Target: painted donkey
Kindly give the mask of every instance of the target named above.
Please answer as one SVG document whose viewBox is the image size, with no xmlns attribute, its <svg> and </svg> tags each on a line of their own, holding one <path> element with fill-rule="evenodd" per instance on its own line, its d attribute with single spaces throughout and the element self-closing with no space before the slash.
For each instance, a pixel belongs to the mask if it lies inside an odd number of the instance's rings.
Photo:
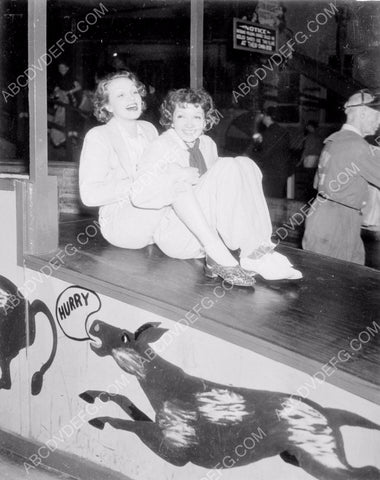
<svg viewBox="0 0 380 480">
<path fill-rule="evenodd" d="M 167 331 L 156 323 L 144 324 L 134 333 L 114 327 L 97 320 L 91 326 L 89 333 L 92 339 L 91 349 L 100 356 L 111 355 L 119 366 L 126 372 L 136 376 L 156 413 L 155 422 L 137 408 L 128 398 L 121 395 L 111 395 L 102 391 L 85 391 L 79 397 L 92 404 L 98 396 L 103 401 L 112 401 L 119 405 L 133 420 L 105 417 L 94 418 L 88 422 L 96 428 L 103 429 L 106 423 L 117 429 L 133 432 L 155 453 L 173 465 L 182 466 L 189 462 L 207 468 L 228 468 L 245 465 L 278 454 L 284 461 L 300 467 L 319 480 L 380 479 L 380 470 L 372 466 L 357 468 L 351 467 L 346 460 L 340 426 L 347 425 L 380 430 L 380 426 L 356 414 L 347 411 L 323 407 L 312 401 L 282 393 L 241 388 L 215 383 L 186 374 L 183 370 L 165 360 L 154 352 L 148 344 L 156 341 Z M 238 445 L 246 445 L 244 455 L 238 454 Z M 254 438 L 258 440 L 257 432 L 261 433 L 258 441 L 254 442 L 254 448 L 249 447 Z M 251 443 L 245 441 L 251 437 Z"/>
<path fill-rule="evenodd" d="M 0 366 L 1 370 L 0 385 L 0 389 L 11 389 L 12 385 L 10 370 L 10 365 L 13 359 L 17 357 L 21 349 L 29 347 L 34 343 L 36 334 L 36 318 L 38 313 L 42 313 L 46 316 L 52 331 L 52 347 L 49 357 L 39 370 L 33 374 L 31 382 L 31 391 L 33 395 L 38 395 L 42 388 L 44 375 L 53 363 L 57 349 L 57 330 L 54 319 L 49 309 L 45 303 L 38 299 L 34 300 L 31 304 L 24 297 L 15 285 L 7 278 L 0 275 Z"/>
</svg>

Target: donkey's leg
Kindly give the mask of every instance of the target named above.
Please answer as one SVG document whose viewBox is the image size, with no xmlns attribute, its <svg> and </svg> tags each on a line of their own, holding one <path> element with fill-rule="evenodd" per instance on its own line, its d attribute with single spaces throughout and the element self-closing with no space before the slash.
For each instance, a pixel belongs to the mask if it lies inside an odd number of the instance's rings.
<svg viewBox="0 0 380 480">
<path fill-rule="evenodd" d="M 343 410 L 330 408 L 326 408 L 324 411 L 326 416 L 329 420 L 329 424 L 337 425 L 338 427 L 343 426 L 354 426 L 358 427 L 371 429 L 380 430 L 380 424 L 377 424 L 367 419 L 356 413 Z"/>
<path fill-rule="evenodd" d="M 312 425 L 308 430 L 302 431 L 300 428 L 293 434 L 298 435 L 299 444 L 295 447 L 299 449 L 300 455 L 297 456 L 300 466 L 306 470 L 302 463 L 302 458 L 306 458 L 309 454 L 315 461 L 315 467 L 316 471 L 322 470 L 327 472 L 321 478 L 328 480 L 342 479 L 347 480 L 380 480 L 380 471 L 376 467 L 370 466 L 359 468 L 352 467 L 348 462 L 345 451 L 343 437 L 340 430 L 330 418 L 326 426 L 320 425 L 319 429 Z M 347 422 L 351 421 L 353 425 L 357 425 L 359 420 L 365 427 L 376 425 L 371 422 L 365 423 L 366 420 L 355 414 L 350 415 L 350 412 L 346 412 L 337 410 L 333 411 L 334 415 L 337 411 Z M 290 449 L 289 453 L 294 453 Z M 324 410 L 321 414 L 325 414 Z"/>
<path fill-rule="evenodd" d="M 292 447 L 287 450 L 292 457 L 296 457 L 298 463 L 301 468 L 319 480 L 380 480 L 380 471 L 374 467 L 353 468 L 345 462 L 342 462 L 338 455 L 334 455 L 330 451 L 326 456 L 321 452 L 315 452 L 315 454 L 297 447 Z"/>
<path fill-rule="evenodd" d="M 0 389 L 10 389 L 11 387 L 10 365 L 10 361 L 6 358 L 2 358 L 0 353 L 0 364 L 1 372 L 0 385 Z"/>
<path fill-rule="evenodd" d="M 96 428 L 103 429 L 107 423 L 114 428 L 132 432 L 136 434 L 140 438 L 143 443 L 155 453 L 166 461 L 177 466 L 182 466 L 190 461 L 188 449 L 185 447 L 177 447 L 167 443 L 162 431 L 157 424 L 150 421 L 134 421 L 108 417 L 98 417 L 89 421 L 90 424 Z"/>
<path fill-rule="evenodd" d="M 87 390 L 78 396 L 88 403 L 94 403 L 95 399 L 98 398 L 104 403 L 110 401 L 114 402 L 118 405 L 133 419 L 137 421 L 152 421 L 147 415 L 136 407 L 128 398 L 124 396 L 119 394 L 111 395 L 107 392 L 103 391 L 91 390 Z"/>
</svg>

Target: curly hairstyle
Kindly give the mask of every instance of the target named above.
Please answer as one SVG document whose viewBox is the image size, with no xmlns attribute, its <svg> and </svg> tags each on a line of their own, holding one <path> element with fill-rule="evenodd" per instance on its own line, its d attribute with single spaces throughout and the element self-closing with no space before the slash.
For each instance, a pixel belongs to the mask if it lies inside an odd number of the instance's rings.
<svg viewBox="0 0 380 480">
<path fill-rule="evenodd" d="M 167 129 L 172 126 L 174 112 L 177 105 L 184 106 L 191 103 L 197 107 L 199 106 L 204 110 L 206 124 L 205 131 L 209 130 L 219 122 L 219 118 L 218 113 L 214 106 L 213 100 L 208 92 L 202 88 L 197 89 L 187 88 L 181 88 L 183 89 L 172 90 L 168 93 L 160 108 L 161 115 L 160 120 L 160 124 Z"/>
<path fill-rule="evenodd" d="M 111 81 L 118 78 L 126 78 L 132 81 L 135 85 L 141 97 L 145 97 L 146 93 L 146 89 L 143 83 L 139 81 L 136 75 L 129 71 L 125 70 L 111 73 L 100 79 L 94 95 L 94 114 L 99 122 L 106 123 L 112 118 L 113 114 L 106 109 L 106 106 L 109 100 L 108 93 L 108 87 Z M 142 112 L 145 108 L 145 103 L 143 100 L 142 105 Z"/>
</svg>

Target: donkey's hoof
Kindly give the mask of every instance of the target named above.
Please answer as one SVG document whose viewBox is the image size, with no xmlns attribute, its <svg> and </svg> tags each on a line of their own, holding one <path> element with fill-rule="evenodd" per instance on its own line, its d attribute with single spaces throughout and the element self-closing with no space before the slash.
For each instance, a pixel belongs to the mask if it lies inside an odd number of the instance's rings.
<svg viewBox="0 0 380 480">
<path fill-rule="evenodd" d="M 89 420 L 89 422 L 88 423 L 94 427 L 100 430 L 103 430 L 105 425 L 105 423 L 101 420 L 97 418 L 96 418 Z"/>
<path fill-rule="evenodd" d="M 80 394 L 79 395 L 80 398 L 88 403 L 92 403 L 93 404 L 95 400 L 93 396 L 87 391 L 84 392 Z"/>
<path fill-rule="evenodd" d="M 0 389 L 10 390 L 12 385 L 11 382 L 12 381 L 2 380 L 1 378 L 0 383 Z"/>
</svg>

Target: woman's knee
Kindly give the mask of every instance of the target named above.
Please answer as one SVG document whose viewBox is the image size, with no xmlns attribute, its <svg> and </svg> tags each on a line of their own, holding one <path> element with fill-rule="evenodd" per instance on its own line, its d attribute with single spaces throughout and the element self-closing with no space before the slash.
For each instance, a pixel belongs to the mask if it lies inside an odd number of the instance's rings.
<svg viewBox="0 0 380 480">
<path fill-rule="evenodd" d="M 261 184 L 263 176 L 261 170 L 254 161 L 247 157 L 240 156 L 233 158 L 228 157 L 220 159 L 215 166 L 220 162 L 220 167 L 219 174 L 225 179 L 235 184 L 240 180 L 245 182 L 249 178 L 254 184 L 259 183 Z"/>
<path fill-rule="evenodd" d="M 234 178 L 242 173 L 242 166 L 235 158 L 229 157 L 224 157 L 220 158 L 210 171 L 215 170 L 215 174 L 218 174 L 230 179 Z"/>
<path fill-rule="evenodd" d="M 226 168 L 230 170 L 241 171 L 242 169 L 246 170 L 248 169 L 255 170 L 261 173 L 260 169 L 254 161 L 248 157 L 244 156 L 238 156 L 236 157 L 228 157 L 220 158 L 218 162 L 214 165 L 218 165 L 222 168 Z"/>
<path fill-rule="evenodd" d="M 262 173 L 260 168 L 258 166 L 255 161 L 248 157 L 244 156 L 240 156 L 235 158 L 236 163 L 237 163 L 242 167 L 240 168 L 248 169 L 254 171 L 255 174 L 260 176 L 261 177 L 262 177 Z"/>
<path fill-rule="evenodd" d="M 236 166 L 235 158 L 231 157 L 220 157 L 218 161 L 214 166 L 214 167 L 218 166 L 220 168 L 235 168 Z"/>
</svg>

